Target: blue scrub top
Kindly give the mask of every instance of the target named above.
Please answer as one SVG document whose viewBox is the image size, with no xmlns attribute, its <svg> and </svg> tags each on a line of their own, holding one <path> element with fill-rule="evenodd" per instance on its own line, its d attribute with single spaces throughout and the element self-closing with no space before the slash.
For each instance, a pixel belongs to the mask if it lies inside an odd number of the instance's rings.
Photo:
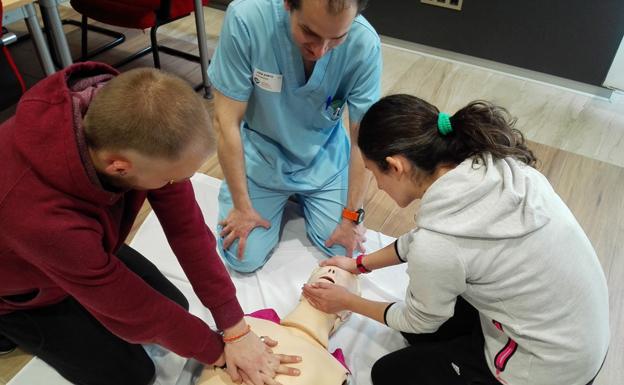
<svg viewBox="0 0 624 385">
<path fill-rule="evenodd" d="M 324 55 L 315 65 L 313 72 L 306 83 L 303 61 L 300 51 L 292 39 L 289 13 L 284 9 L 284 0 L 236 0 L 228 6 L 218 45 L 208 71 L 213 86 L 226 97 L 249 103 L 240 128 L 244 150 L 247 176 L 258 185 L 275 190 L 304 191 L 319 189 L 349 165 L 350 147 L 347 133 L 341 122 L 345 104 L 349 110 L 349 121 L 358 123 L 368 108 L 380 97 L 381 52 L 379 36 L 370 24 L 360 15 L 356 17 L 344 42 Z"/>
</svg>

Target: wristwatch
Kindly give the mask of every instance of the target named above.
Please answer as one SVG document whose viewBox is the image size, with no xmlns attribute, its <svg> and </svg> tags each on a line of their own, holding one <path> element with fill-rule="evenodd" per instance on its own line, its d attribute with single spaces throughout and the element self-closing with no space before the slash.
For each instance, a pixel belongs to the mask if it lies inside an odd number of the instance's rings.
<svg viewBox="0 0 624 385">
<path fill-rule="evenodd" d="M 346 208 L 343 208 L 342 215 L 343 218 L 348 219 L 358 224 L 362 223 L 364 221 L 365 213 L 364 209 L 362 208 L 358 209 L 357 211 L 353 211 Z"/>
</svg>

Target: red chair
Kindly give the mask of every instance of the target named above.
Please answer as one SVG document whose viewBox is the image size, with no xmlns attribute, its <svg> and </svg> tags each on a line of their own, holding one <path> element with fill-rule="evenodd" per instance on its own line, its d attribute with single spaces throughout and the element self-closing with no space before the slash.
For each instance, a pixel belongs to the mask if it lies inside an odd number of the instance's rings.
<svg viewBox="0 0 624 385">
<path fill-rule="evenodd" d="M 107 24 L 127 28 L 150 29 L 151 45 L 139 51 L 115 65 L 117 67 L 124 65 L 151 52 L 153 56 L 154 66 L 160 69 L 160 57 L 158 53 L 162 52 L 200 63 L 204 83 L 196 88 L 204 88 L 206 97 L 210 97 L 210 85 L 207 78 L 207 67 L 209 62 L 207 58 L 207 46 L 203 21 L 203 14 L 200 8 L 200 15 L 196 15 L 196 23 L 200 56 L 193 55 L 173 48 L 159 45 L 157 39 L 157 31 L 158 27 L 190 15 L 198 7 L 208 5 L 208 0 L 70 0 L 71 6 L 82 15 L 81 29 L 82 33 L 82 60 L 86 60 L 117 44 L 113 42 L 90 53 L 88 51 L 87 31 L 93 28 L 87 24 L 88 18 Z"/>
</svg>

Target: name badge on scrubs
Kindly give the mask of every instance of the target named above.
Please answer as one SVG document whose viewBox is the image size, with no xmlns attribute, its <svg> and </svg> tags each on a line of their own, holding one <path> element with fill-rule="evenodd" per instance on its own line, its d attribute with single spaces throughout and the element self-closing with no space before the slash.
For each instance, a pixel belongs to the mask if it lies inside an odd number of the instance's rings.
<svg viewBox="0 0 624 385">
<path fill-rule="evenodd" d="M 256 68 L 253 74 L 253 82 L 260 88 L 270 92 L 281 92 L 282 86 L 283 75 L 279 74 L 275 74 L 260 70 Z"/>
</svg>

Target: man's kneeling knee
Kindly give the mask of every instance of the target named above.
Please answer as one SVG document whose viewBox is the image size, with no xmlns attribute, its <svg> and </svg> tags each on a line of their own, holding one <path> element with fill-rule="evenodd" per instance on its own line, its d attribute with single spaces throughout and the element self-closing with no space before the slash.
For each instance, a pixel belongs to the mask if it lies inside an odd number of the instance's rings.
<svg viewBox="0 0 624 385">
<path fill-rule="evenodd" d="M 241 273 L 251 273 L 261 268 L 267 262 L 270 251 L 261 255 L 254 251 L 252 257 L 248 256 L 247 250 L 242 260 L 237 258 L 238 252 L 236 247 L 232 246 L 227 250 L 220 249 L 225 261 L 230 268 Z"/>
<path fill-rule="evenodd" d="M 257 270 L 264 266 L 267 260 L 268 259 L 248 259 L 238 260 L 234 255 L 234 258 L 226 258 L 226 262 L 230 268 L 238 272 L 243 273 L 252 273 Z"/>
</svg>

